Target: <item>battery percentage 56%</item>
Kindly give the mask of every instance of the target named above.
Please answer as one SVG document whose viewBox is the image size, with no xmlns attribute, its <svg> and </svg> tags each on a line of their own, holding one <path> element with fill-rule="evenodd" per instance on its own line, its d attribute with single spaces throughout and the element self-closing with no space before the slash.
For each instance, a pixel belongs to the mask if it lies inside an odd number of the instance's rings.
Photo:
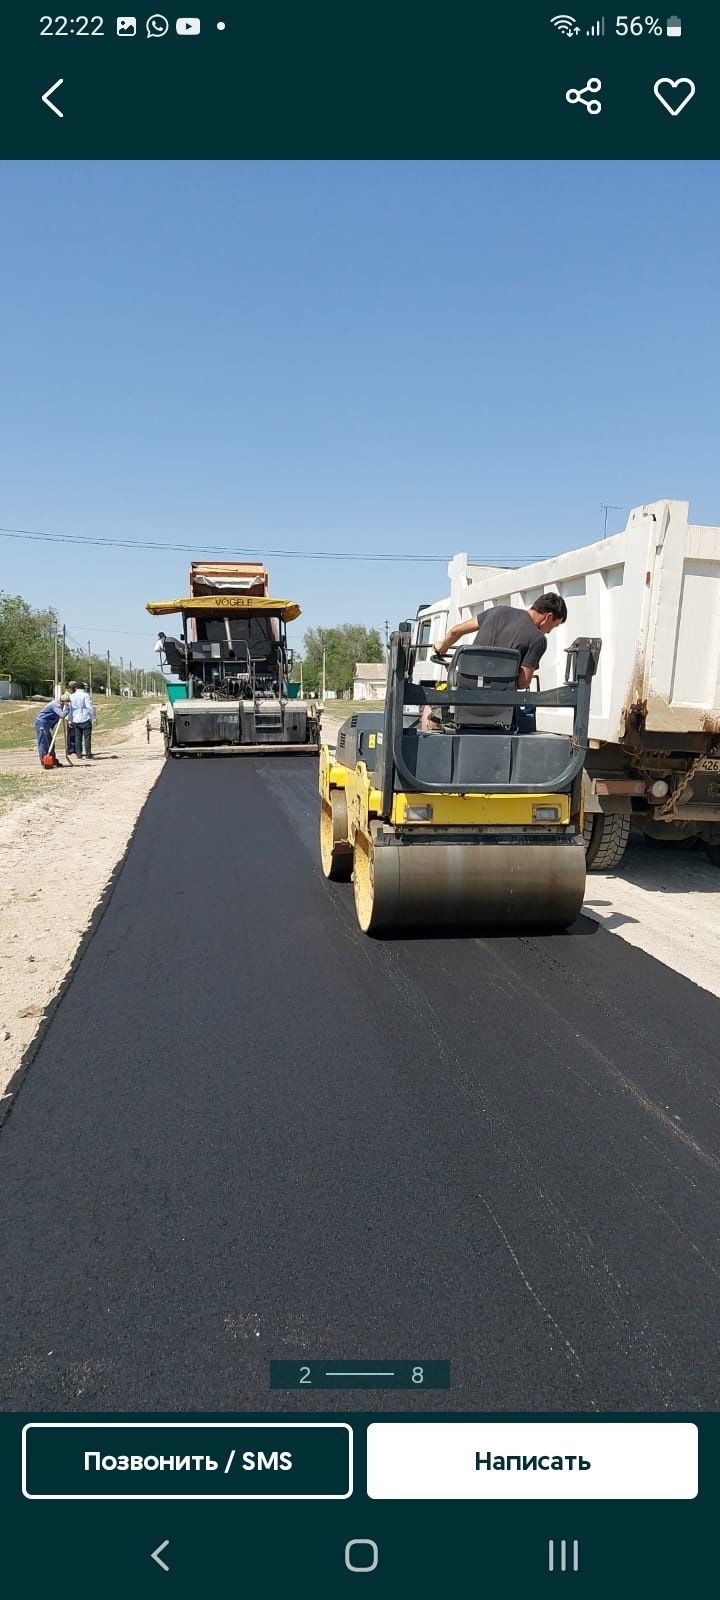
<svg viewBox="0 0 720 1600">
<path fill-rule="evenodd" d="M 661 36 L 664 32 L 663 27 L 659 19 L 651 17 L 639 17 L 617 16 L 616 21 L 616 33 L 621 36 L 630 35 L 637 37 L 646 34 Z"/>
</svg>

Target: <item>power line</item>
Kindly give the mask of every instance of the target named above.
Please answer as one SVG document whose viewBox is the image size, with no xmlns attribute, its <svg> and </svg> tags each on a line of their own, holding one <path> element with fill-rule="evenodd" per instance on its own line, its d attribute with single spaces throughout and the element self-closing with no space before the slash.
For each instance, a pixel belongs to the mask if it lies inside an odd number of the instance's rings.
<svg viewBox="0 0 720 1600">
<path fill-rule="evenodd" d="M 145 630 L 123 630 L 111 628 L 107 628 L 104 624 L 90 624 L 86 623 L 82 625 L 72 625 L 80 627 L 80 631 L 101 632 L 103 635 L 107 633 L 130 637 L 134 637 L 147 639 L 151 633 L 157 634 L 157 627 L 151 623 Z"/>
<path fill-rule="evenodd" d="M 255 548 L 230 547 L 137 540 L 110 539 L 0 527 L 0 535 L 7 538 L 96 547 L 188 553 L 197 557 L 198 549 L 208 554 L 264 560 L 270 558 L 322 561 L 364 562 L 417 564 L 428 563 L 447 565 L 448 555 L 426 555 L 420 554 L 314 551 L 271 549 L 262 552 Z M 486 556 L 478 564 L 501 566 L 519 565 L 544 558 L 536 556 L 530 557 L 497 558 Z"/>
<path fill-rule="evenodd" d="M 290 558 L 311 560 L 405 562 L 447 562 L 447 556 L 411 556 L 403 554 L 357 554 L 349 552 L 307 551 L 271 549 L 261 553 L 257 548 L 227 547 L 204 545 L 199 548 L 210 554 L 261 559 L 265 557 Z M 95 538 L 83 536 L 56 534 L 30 530 L 0 528 L 0 534 L 6 537 L 57 543 L 88 545 L 103 548 L 114 548 L 167 551 L 197 554 L 198 544 L 164 543 L 160 542 Z"/>
</svg>

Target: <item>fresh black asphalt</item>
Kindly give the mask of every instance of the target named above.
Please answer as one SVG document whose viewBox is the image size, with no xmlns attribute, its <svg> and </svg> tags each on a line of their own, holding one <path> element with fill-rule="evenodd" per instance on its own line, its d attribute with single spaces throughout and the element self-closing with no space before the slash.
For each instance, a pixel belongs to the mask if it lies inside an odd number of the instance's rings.
<svg viewBox="0 0 720 1600">
<path fill-rule="evenodd" d="M 169 762 L 149 799 L 110 899 L 31 1060 L 0 1136 L 0 1404 L 5 1409 L 92 1411 L 343 1409 L 651 1410 L 717 1408 L 720 1398 L 720 1064 L 720 1001 L 583 918 L 568 935 L 371 940 L 357 932 L 350 885 L 326 885 L 319 868 L 315 762 L 279 758 Z M 454 1381 L 449 1395 L 268 1391 L 270 1359 L 449 1357 Z"/>
</svg>

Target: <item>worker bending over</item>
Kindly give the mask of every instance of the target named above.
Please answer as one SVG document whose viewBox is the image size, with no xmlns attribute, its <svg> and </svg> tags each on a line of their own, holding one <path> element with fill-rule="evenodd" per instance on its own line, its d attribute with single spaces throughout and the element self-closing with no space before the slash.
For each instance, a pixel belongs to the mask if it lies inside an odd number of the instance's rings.
<svg viewBox="0 0 720 1600">
<path fill-rule="evenodd" d="M 63 694 L 58 699 L 54 699 L 43 708 L 35 719 L 35 727 L 38 751 L 40 762 L 44 768 L 44 758 L 49 754 L 53 732 L 58 722 L 68 716 L 69 706 L 69 695 Z M 56 758 L 53 749 L 53 766 L 61 766 L 60 762 Z"/>
<path fill-rule="evenodd" d="M 547 636 L 567 619 L 567 608 L 564 600 L 556 592 L 542 594 L 527 610 L 502 604 L 482 611 L 476 617 L 454 625 L 434 648 L 437 655 L 443 656 L 466 635 L 475 633 L 473 644 L 478 647 L 489 647 L 519 650 L 521 659 L 517 682 L 518 689 L 527 689 L 547 647 Z"/>
<path fill-rule="evenodd" d="M 435 655 L 442 657 L 467 635 L 474 633 L 473 645 L 479 647 L 513 649 L 520 651 L 520 665 L 516 686 L 520 690 L 530 687 L 533 676 L 547 647 L 547 636 L 567 619 L 567 607 L 561 596 L 553 592 L 543 593 L 527 610 L 503 604 L 481 611 L 477 616 L 454 625 L 434 647 Z M 436 707 L 425 707 L 421 717 L 420 728 L 424 731 L 433 731 L 439 724 Z"/>
</svg>

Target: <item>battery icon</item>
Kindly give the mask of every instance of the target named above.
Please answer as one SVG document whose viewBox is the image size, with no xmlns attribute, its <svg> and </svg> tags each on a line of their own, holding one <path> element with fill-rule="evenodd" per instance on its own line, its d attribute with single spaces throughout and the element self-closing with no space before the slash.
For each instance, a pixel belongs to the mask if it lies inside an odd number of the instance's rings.
<svg viewBox="0 0 720 1600">
<path fill-rule="evenodd" d="M 681 19 L 676 16 L 672 16 L 667 19 L 666 31 L 668 37 L 681 37 L 682 31 L 682 26 Z"/>
</svg>

